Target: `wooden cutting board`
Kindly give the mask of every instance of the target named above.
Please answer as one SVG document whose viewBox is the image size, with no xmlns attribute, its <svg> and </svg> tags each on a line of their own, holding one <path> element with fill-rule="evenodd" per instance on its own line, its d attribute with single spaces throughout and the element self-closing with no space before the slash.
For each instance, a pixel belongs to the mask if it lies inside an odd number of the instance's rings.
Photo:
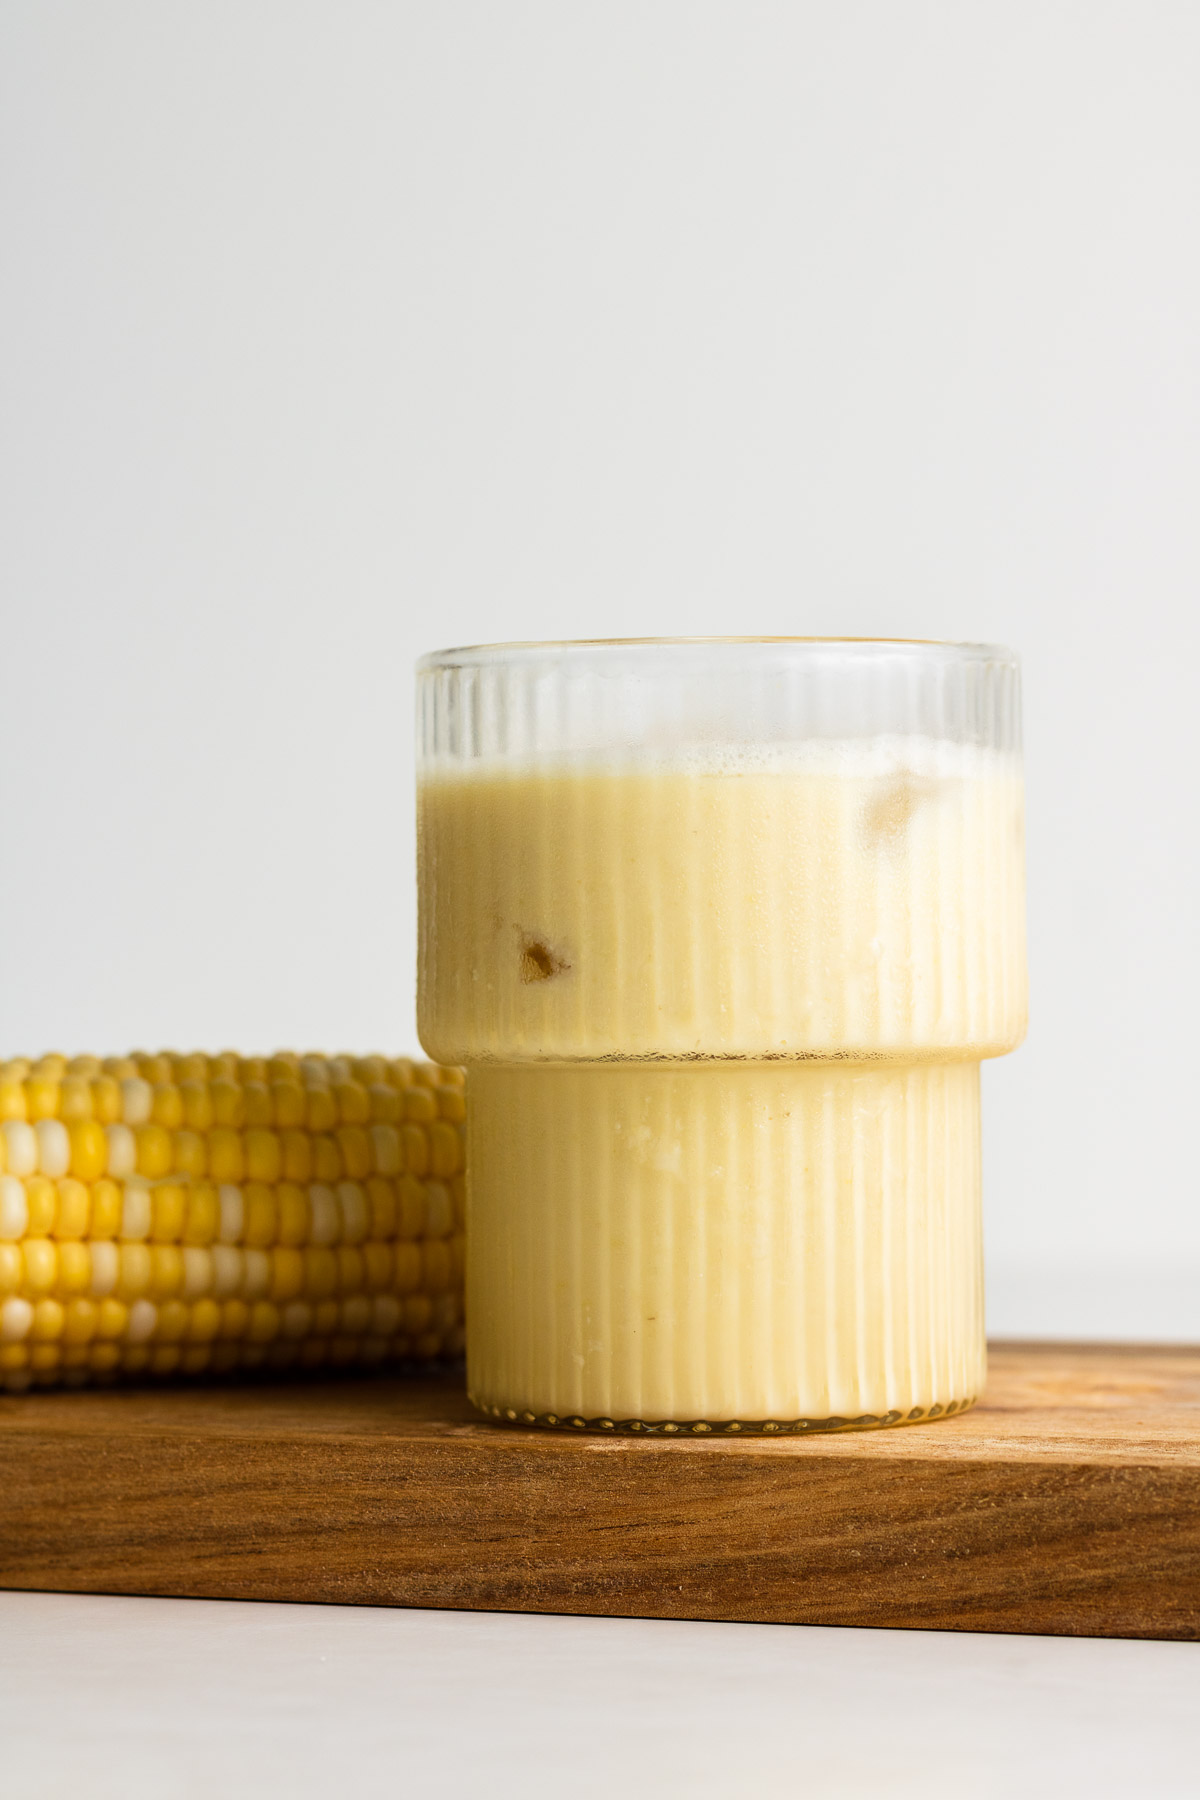
<svg viewBox="0 0 1200 1800">
<path fill-rule="evenodd" d="M 784 1439 L 608 1439 L 493 1426 L 474 1415 L 457 1381 L 354 1380 L 318 1384 L 49 1393 L 0 1397 L 0 1585 L 21 1588 L 683 1618 L 1170 1638 L 1200 1638 L 1200 1349 L 996 1344 L 985 1401 L 965 1416 L 899 1429 Z"/>
</svg>

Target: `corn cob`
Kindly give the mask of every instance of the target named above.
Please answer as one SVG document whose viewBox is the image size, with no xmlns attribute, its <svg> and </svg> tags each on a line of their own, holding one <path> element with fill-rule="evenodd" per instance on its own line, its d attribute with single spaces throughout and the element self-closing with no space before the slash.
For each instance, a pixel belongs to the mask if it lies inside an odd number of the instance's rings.
<svg viewBox="0 0 1200 1800">
<path fill-rule="evenodd" d="M 277 1055 L 267 1058 L 137 1053 L 113 1058 L 46 1056 L 0 1064 L 0 1386 L 7 1389 L 150 1376 L 376 1365 L 396 1359 L 457 1355 L 462 1347 L 464 1093 L 462 1072 L 404 1059 Z"/>
</svg>

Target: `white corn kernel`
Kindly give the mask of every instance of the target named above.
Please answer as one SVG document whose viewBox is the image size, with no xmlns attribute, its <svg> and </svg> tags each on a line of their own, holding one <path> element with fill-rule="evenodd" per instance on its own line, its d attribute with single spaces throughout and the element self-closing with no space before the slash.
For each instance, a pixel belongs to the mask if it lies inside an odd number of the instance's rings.
<svg viewBox="0 0 1200 1800">
<path fill-rule="evenodd" d="M 38 1144 L 33 1127 L 27 1121 L 10 1119 L 4 1121 L 0 1127 L 5 1139 L 6 1164 L 8 1172 L 14 1176 L 27 1176 L 37 1172 Z"/>
<path fill-rule="evenodd" d="M 238 1294 L 242 1284 L 243 1268 L 243 1254 L 240 1249 L 224 1244 L 214 1244 L 211 1250 L 213 1277 L 213 1299 L 220 1300 L 231 1298 Z"/>
<path fill-rule="evenodd" d="M 0 1176 L 0 1241 L 18 1242 L 26 1235 L 28 1228 L 28 1205 L 24 1182 L 14 1175 Z"/>
<path fill-rule="evenodd" d="M 120 1261 L 118 1247 L 113 1241 L 101 1240 L 90 1243 L 90 1255 L 91 1275 L 89 1291 L 92 1298 L 105 1298 L 114 1292 L 119 1275 Z"/>
<path fill-rule="evenodd" d="M 427 1215 L 424 1235 L 429 1238 L 440 1239 L 452 1235 L 454 1227 L 454 1212 L 451 1192 L 444 1183 L 437 1181 L 426 1181 L 424 1185 L 427 1201 Z"/>
<path fill-rule="evenodd" d="M 271 1287 L 271 1259 L 266 1251 L 256 1248 L 248 1248 L 242 1251 L 243 1272 L 240 1298 L 248 1302 L 265 1299 Z"/>
<path fill-rule="evenodd" d="M 213 1286 L 214 1279 L 213 1260 L 210 1251 L 204 1247 L 186 1246 L 182 1250 L 184 1277 L 181 1295 L 182 1301 L 191 1302 L 208 1294 Z"/>
<path fill-rule="evenodd" d="M 153 1102 L 153 1090 L 150 1084 L 140 1078 L 130 1078 L 121 1083 L 122 1109 L 122 1120 L 128 1127 L 147 1123 L 152 1116 Z"/>
<path fill-rule="evenodd" d="M 220 1185 L 218 1190 L 219 1220 L 218 1236 L 222 1243 L 228 1245 L 240 1244 L 244 1234 L 245 1212 L 244 1196 L 241 1188 L 233 1184 Z"/>
<path fill-rule="evenodd" d="M 107 1164 L 108 1177 L 119 1180 L 136 1173 L 136 1142 L 130 1127 L 116 1122 L 105 1127 L 108 1145 Z"/>
<path fill-rule="evenodd" d="M 136 1344 L 145 1342 L 153 1336 L 158 1320 L 158 1309 L 155 1304 L 144 1298 L 139 1298 L 131 1304 L 125 1332 L 125 1339 L 128 1343 Z"/>
<path fill-rule="evenodd" d="M 59 1178 L 67 1175 L 70 1165 L 70 1138 L 66 1127 L 60 1119 L 48 1118 L 38 1120 L 34 1128 L 37 1141 L 39 1170 L 43 1175 L 53 1178 Z"/>
<path fill-rule="evenodd" d="M 0 1305 L 0 1342 L 16 1342 L 26 1338 L 33 1322 L 33 1306 L 27 1299 L 17 1296 L 11 1296 Z"/>
<path fill-rule="evenodd" d="M 366 1194 L 359 1183 L 351 1181 L 339 1182 L 336 1192 L 341 1222 L 340 1240 L 347 1245 L 356 1245 L 364 1241 L 368 1233 L 370 1218 Z"/>
<path fill-rule="evenodd" d="M 150 1188 L 144 1183 L 133 1179 L 124 1184 L 122 1204 L 121 1239 L 128 1242 L 143 1242 L 149 1237 L 152 1223 L 152 1209 Z"/>
<path fill-rule="evenodd" d="M 333 1190 L 326 1185 L 317 1183 L 309 1187 L 310 1217 L 310 1242 L 315 1246 L 328 1246 L 337 1242 L 341 1226 L 340 1210 Z"/>
</svg>

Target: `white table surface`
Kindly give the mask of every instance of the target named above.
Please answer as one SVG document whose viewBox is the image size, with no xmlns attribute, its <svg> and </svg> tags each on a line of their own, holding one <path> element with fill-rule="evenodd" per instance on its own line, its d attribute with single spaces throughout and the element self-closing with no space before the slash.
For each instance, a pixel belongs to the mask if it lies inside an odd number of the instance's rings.
<svg viewBox="0 0 1200 1800">
<path fill-rule="evenodd" d="M 0 1595 L 0 1792 L 9 1800 L 224 1800 L 277 1795 L 293 1800 L 419 1796 L 433 1800 L 621 1796 L 823 1799 L 1024 1800 L 1153 1800 L 1200 1796 L 1200 1644 L 1110 1641 L 8 1593 Z"/>
</svg>

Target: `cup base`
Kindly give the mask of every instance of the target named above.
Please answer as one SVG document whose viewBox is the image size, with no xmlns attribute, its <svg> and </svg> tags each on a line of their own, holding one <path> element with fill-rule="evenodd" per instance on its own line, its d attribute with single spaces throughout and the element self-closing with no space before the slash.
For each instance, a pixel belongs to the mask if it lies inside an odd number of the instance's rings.
<svg viewBox="0 0 1200 1800">
<path fill-rule="evenodd" d="M 929 1422 L 963 1412 L 976 1404 L 976 1395 L 884 1414 L 790 1420 L 682 1420 L 589 1418 L 534 1412 L 528 1409 L 489 1403 L 469 1394 L 470 1403 L 488 1418 L 503 1424 L 571 1432 L 592 1432 L 604 1435 L 662 1436 L 786 1436 L 874 1429 Z"/>
</svg>

